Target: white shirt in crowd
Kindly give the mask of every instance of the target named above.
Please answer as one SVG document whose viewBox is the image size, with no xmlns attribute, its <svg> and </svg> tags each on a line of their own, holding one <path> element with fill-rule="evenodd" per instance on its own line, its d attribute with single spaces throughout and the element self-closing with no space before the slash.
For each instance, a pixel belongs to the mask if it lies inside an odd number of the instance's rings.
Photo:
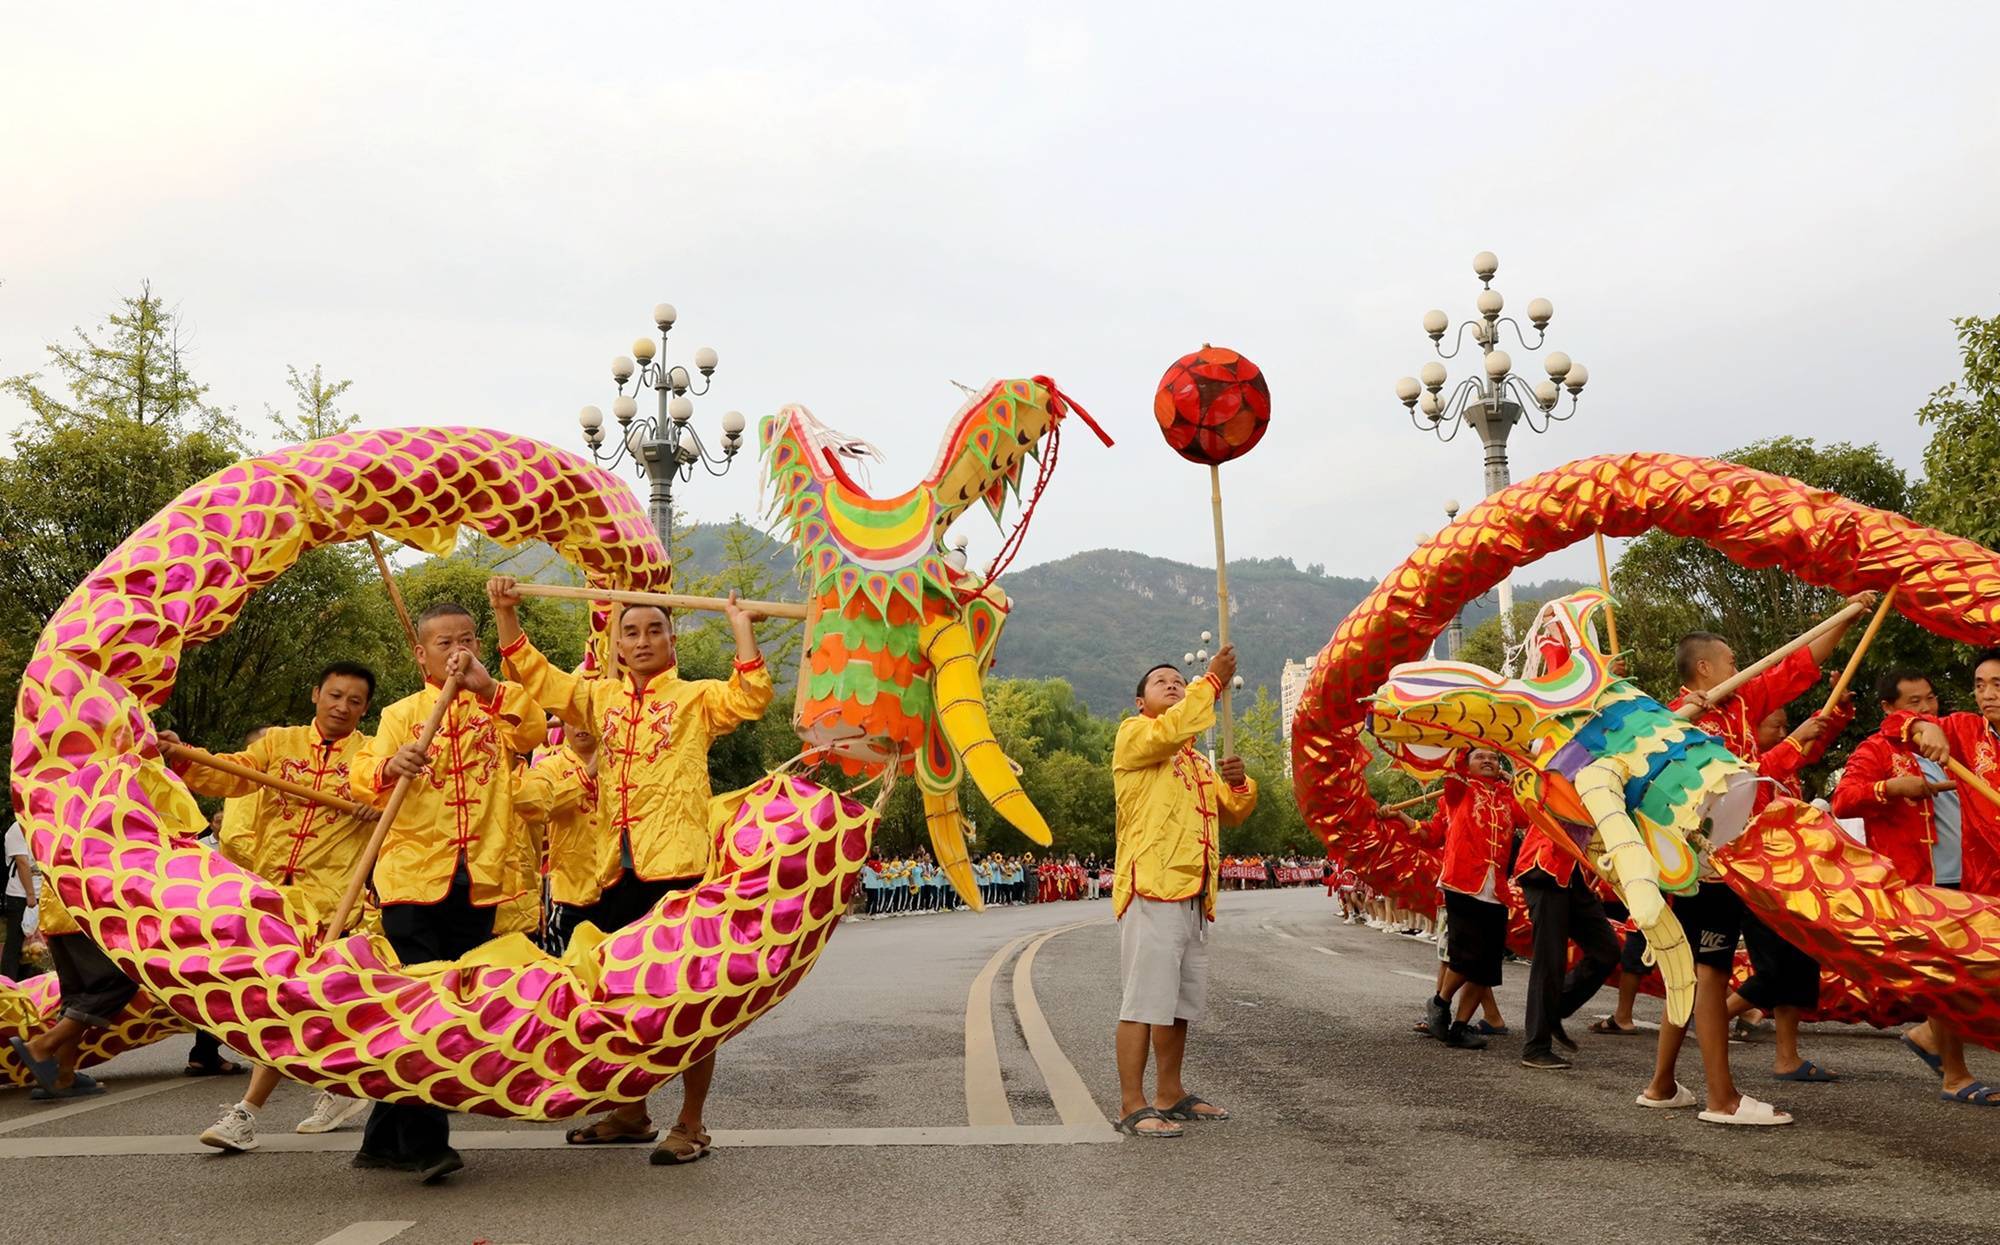
<svg viewBox="0 0 2000 1245">
<path fill-rule="evenodd" d="M 26 898 L 27 893 L 22 883 L 16 863 L 17 858 L 27 858 L 32 872 L 32 860 L 24 833 L 17 823 L 8 825 L 4 838 L 4 863 L 6 878 L 5 895 L 10 898 Z"/>
</svg>

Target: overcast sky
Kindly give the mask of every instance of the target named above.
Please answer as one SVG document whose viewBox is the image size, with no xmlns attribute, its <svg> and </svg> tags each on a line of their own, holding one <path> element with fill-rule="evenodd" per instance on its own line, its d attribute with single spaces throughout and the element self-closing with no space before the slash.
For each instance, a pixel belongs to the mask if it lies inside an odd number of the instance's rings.
<svg viewBox="0 0 2000 1245">
<path fill-rule="evenodd" d="M 1474 252 L 1494 249 L 1509 310 L 1552 299 L 1551 341 L 1592 373 L 1578 418 L 1542 436 L 1517 433 L 1515 477 L 1597 451 L 1715 452 L 1782 432 L 1879 442 L 1914 468 L 1923 440 L 1909 413 L 1957 368 L 1951 316 L 2000 312 L 2000 5 L 1139 4 L 474 5 L 40 5 L 9 8 L 0 105 L 0 374 L 41 367 L 43 342 L 100 317 L 149 277 L 193 329 L 196 374 L 263 436 L 289 362 L 354 379 L 347 403 L 369 423 L 489 425 L 575 447 L 580 404 L 610 405 L 609 367 L 664 299 L 680 307 L 677 360 L 710 343 L 723 359 L 699 425 L 734 407 L 755 419 L 793 401 L 890 452 L 875 482 L 897 492 L 925 470 L 959 394 L 948 381 L 1050 373 L 1119 438 L 1115 451 L 1073 435 L 1023 554 L 1024 565 L 1106 545 L 1210 561 L 1205 474 L 1167 451 L 1150 420 L 1150 396 L 1166 364 L 1207 340 L 1241 349 L 1269 374 L 1275 417 L 1263 445 L 1224 472 L 1231 551 L 1377 577 L 1441 522 L 1440 502 L 1481 492 L 1476 440 L 1443 445 L 1412 429 L 1392 387 L 1429 357 L 1422 312 L 1471 313 Z M 698 520 L 755 510 L 758 471 L 748 462 L 723 481 L 697 478 L 685 501 Z M 972 518 L 975 560 L 998 544 L 990 522 Z M 1581 550 L 1540 570 L 1586 574 Z"/>
</svg>

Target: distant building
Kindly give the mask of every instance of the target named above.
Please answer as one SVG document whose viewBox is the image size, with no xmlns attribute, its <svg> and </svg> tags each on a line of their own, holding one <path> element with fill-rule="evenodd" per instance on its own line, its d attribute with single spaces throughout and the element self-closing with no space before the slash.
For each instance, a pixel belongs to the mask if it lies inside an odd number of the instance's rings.
<svg viewBox="0 0 2000 1245">
<path fill-rule="evenodd" d="M 1303 694 L 1312 668 L 1310 663 L 1286 660 L 1281 677 L 1281 716 L 1286 774 L 1289 779 L 1291 773 L 1291 758 L 1292 720 Z"/>
</svg>

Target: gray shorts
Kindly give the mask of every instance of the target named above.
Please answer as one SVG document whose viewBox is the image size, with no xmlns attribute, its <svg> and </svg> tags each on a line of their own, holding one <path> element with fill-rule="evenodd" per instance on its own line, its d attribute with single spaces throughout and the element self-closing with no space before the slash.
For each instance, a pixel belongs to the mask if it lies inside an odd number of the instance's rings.
<svg viewBox="0 0 2000 1245">
<path fill-rule="evenodd" d="M 1208 957 L 1202 897 L 1172 903 L 1135 897 L 1120 920 L 1121 1020 L 1158 1025 L 1199 1019 L 1206 1008 Z"/>
</svg>

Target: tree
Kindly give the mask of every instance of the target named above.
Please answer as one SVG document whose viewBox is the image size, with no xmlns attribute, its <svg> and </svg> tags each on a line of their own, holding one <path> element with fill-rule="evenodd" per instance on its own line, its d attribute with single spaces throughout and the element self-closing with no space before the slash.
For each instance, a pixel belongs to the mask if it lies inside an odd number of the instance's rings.
<svg viewBox="0 0 2000 1245">
<path fill-rule="evenodd" d="M 353 383 L 349 378 L 330 383 L 324 379 L 321 365 L 315 362 L 309 375 L 301 373 L 296 366 L 287 365 L 287 386 L 294 398 L 294 412 L 288 413 L 266 404 L 266 412 L 283 437 L 293 442 L 306 442 L 348 431 L 359 423 L 359 416 L 338 410 L 337 402 Z"/>
<path fill-rule="evenodd" d="M 1241 825 L 1220 829 L 1221 851 L 1233 855 L 1268 855 L 1289 852 L 1320 852 L 1318 840 L 1306 825 L 1291 784 L 1287 780 L 1280 722 L 1281 704 L 1266 687 L 1259 686 L 1254 702 L 1238 716 L 1234 735 L 1238 753 L 1244 760 L 1247 774 L 1258 783 L 1258 804 Z"/>
<path fill-rule="evenodd" d="M 67 402 L 40 386 L 40 373 L 21 374 L 0 382 L 0 388 L 24 401 L 43 428 L 106 422 L 200 430 L 234 442 L 238 431 L 223 411 L 204 400 L 208 387 L 195 381 L 185 367 L 188 350 L 177 314 L 152 292 L 149 282 L 143 282 L 138 297 L 125 297 L 93 336 L 79 327 L 74 329 L 76 344 L 48 343 L 46 351 L 70 396 Z"/>
<path fill-rule="evenodd" d="M 2000 314 L 1992 317 L 1964 317 L 1954 321 L 1961 347 L 1964 376 L 1937 389 L 1916 415 L 1919 424 L 1932 430 L 1924 455 L 1926 479 L 1918 491 L 1918 518 L 1925 523 L 1977 541 L 1989 548 L 2000 547 L 2000 494 L 1993 486 L 2000 467 Z"/>
</svg>

